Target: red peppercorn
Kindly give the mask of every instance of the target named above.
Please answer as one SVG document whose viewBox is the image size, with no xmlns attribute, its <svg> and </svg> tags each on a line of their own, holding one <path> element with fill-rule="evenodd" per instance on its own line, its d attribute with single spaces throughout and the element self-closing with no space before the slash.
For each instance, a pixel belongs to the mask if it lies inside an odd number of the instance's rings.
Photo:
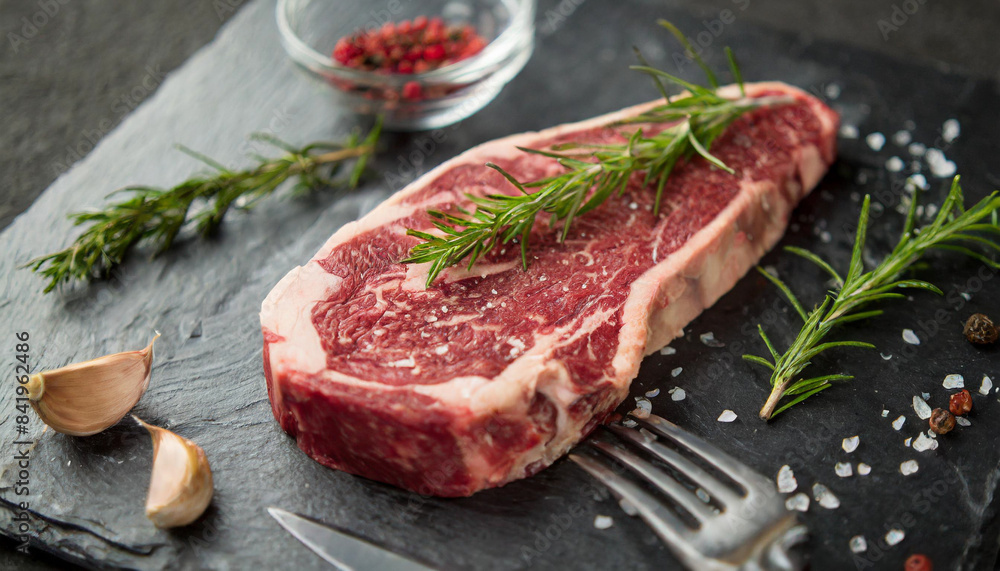
<svg viewBox="0 0 1000 571">
<path fill-rule="evenodd" d="M 905 571 L 933 571 L 933 565 L 930 559 L 926 556 L 922 554 L 912 554 L 906 561 L 904 567 Z"/>
<path fill-rule="evenodd" d="M 956 416 L 960 416 L 966 414 L 972 410 L 972 398 L 970 392 L 965 389 L 951 395 L 949 402 L 949 409 L 952 414 Z"/>
<path fill-rule="evenodd" d="M 402 98 L 410 100 L 417 100 L 421 98 L 422 92 L 422 87 L 417 81 L 410 81 L 403 85 L 402 94 Z"/>
</svg>

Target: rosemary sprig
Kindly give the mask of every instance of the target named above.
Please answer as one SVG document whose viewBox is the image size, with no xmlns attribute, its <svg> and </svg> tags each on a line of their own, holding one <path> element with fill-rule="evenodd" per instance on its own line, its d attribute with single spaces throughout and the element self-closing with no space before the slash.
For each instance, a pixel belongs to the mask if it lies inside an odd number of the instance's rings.
<svg viewBox="0 0 1000 571">
<path fill-rule="evenodd" d="M 996 191 L 969 209 L 965 209 L 962 190 L 956 175 L 949 192 L 933 222 L 918 228 L 916 224 L 918 198 L 916 190 L 907 215 L 902 236 L 892 252 L 874 269 L 865 273 L 862 257 L 867 230 L 870 197 L 866 196 L 859 219 L 852 255 L 846 276 L 842 276 L 827 262 L 807 250 L 791 247 L 785 249 L 814 263 L 830 275 L 837 289 L 828 293 L 821 305 L 807 312 L 791 290 L 777 277 L 759 268 L 760 272 L 778 287 L 788 298 L 804 323 L 796 338 L 785 352 L 779 354 L 761 326 L 757 327 L 772 359 L 745 354 L 743 358 L 771 369 L 771 393 L 760 413 L 762 419 L 767 420 L 818 393 L 831 387 L 833 382 L 852 379 L 851 375 L 838 373 L 805 378 L 799 376 L 818 355 L 830 349 L 841 347 L 875 348 L 873 344 L 856 341 L 823 341 L 832 329 L 838 325 L 878 316 L 883 310 L 865 310 L 870 303 L 891 299 L 906 299 L 898 290 L 908 288 L 922 289 L 942 294 L 940 289 L 926 281 L 900 278 L 901 274 L 921 259 L 926 252 L 932 249 L 955 251 L 974 258 L 994 268 L 1000 269 L 999 262 L 970 247 L 976 245 L 1000 253 L 1000 225 L 996 219 L 1000 207 L 1000 191 Z"/>
<path fill-rule="evenodd" d="M 202 235 L 210 235 L 217 230 L 230 208 L 250 209 L 289 180 L 298 177 L 291 192 L 298 193 L 326 186 L 355 188 L 374 149 L 380 132 L 380 122 L 366 136 L 354 133 L 343 142 L 318 142 L 297 148 L 269 134 L 254 134 L 252 139 L 264 141 L 286 153 L 278 158 L 254 157 L 258 163 L 255 167 L 243 170 L 231 170 L 206 156 L 181 146 L 180 150 L 208 165 L 215 171 L 207 175 L 193 177 L 169 189 L 146 186 L 130 186 L 112 193 L 109 198 L 123 193 L 129 196 L 98 211 L 72 213 L 69 217 L 75 225 L 90 225 L 68 248 L 33 259 L 24 265 L 50 281 L 44 291 L 49 293 L 61 283 L 76 280 L 83 281 L 106 276 L 122 262 L 127 252 L 138 243 L 144 241 L 154 246 L 154 256 L 170 248 L 181 229 L 191 220 Z M 333 180 L 343 165 L 353 159 L 354 164 L 346 180 Z M 192 214 L 192 209 L 202 204 L 204 208 Z"/>
<path fill-rule="evenodd" d="M 627 143 L 610 145 L 565 144 L 542 150 L 519 147 L 521 151 L 555 159 L 566 171 L 557 175 L 533 181 L 520 181 L 497 165 L 488 163 L 520 191 L 517 195 L 492 194 L 482 197 L 466 195 L 476 207 L 474 213 L 457 206 L 458 213 L 427 211 L 440 235 L 408 228 L 407 234 L 423 240 L 411 249 L 404 263 L 430 263 L 427 282 L 428 288 L 444 268 L 456 265 L 466 258 L 470 269 L 480 257 L 501 244 L 519 242 L 523 267 L 527 268 L 530 233 L 539 215 L 547 215 L 550 229 L 562 223 L 559 240 L 565 240 L 575 218 L 596 208 L 613 195 L 622 195 L 634 173 L 645 173 L 644 185 L 656 184 L 654 215 L 659 213 L 664 186 L 676 165 L 697 155 L 730 174 L 734 172 L 709 151 L 714 140 L 736 119 L 751 110 L 791 102 L 786 97 L 728 99 L 719 95 L 717 77 L 695 52 L 686 38 L 668 21 L 659 22 L 675 35 L 705 72 L 709 86 L 698 85 L 649 66 L 637 51 L 640 64 L 631 68 L 650 76 L 665 99 L 664 103 L 618 124 L 670 124 L 665 129 L 647 137 L 640 128 L 629 134 Z M 743 92 L 742 77 L 731 51 L 727 50 L 732 74 Z M 671 98 L 664 86 L 663 81 L 686 89 L 687 93 Z"/>
</svg>

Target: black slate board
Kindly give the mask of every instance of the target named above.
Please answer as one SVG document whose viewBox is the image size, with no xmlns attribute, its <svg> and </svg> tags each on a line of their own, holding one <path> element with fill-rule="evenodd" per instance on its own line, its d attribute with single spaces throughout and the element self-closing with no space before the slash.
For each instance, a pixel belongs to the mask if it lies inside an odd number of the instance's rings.
<svg viewBox="0 0 1000 571">
<path fill-rule="evenodd" d="M 202 444 L 213 464 L 217 490 L 214 504 L 199 523 L 177 532 L 156 531 L 141 514 L 151 456 L 147 436 L 126 422 L 96 437 L 76 439 L 52 433 L 31 421 L 32 548 L 48 550 L 93 568 L 327 568 L 319 559 L 278 528 L 263 509 L 272 504 L 351 528 L 365 537 L 449 569 L 582 568 L 672 569 L 677 564 L 642 523 L 628 518 L 585 475 L 565 460 L 527 480 L 461 500 L 424 498 L 324 468 L 303 456 L 273 420 L 262 384 L 257 308 L 269 289 L 289 268 L 307 259 L 338 226 L 365 213 L 408 178 L 413 155 L 421 172 L 480 141 L 598 114 L 653 97 L 647 80 L 627 70 L 633 43 L 670 70 L 674 45 L 650 23 L 666 15 L 692 34 L 704 29 L 701 19 L 649 2 L 581 5 L 562 21 L 547 14 L 556 2 L 540 3 L 538 50 L 522 74 L 484 111 L 452 130 L 432 152 L 414 155 L 422 135 L 391 136 L 377 171 L 386 175 L 351 197 L 269 202 L 251 214 L 230 216 L 219 240 L 190 243 L 151 263 L 136 255 L 116 279 L 59 295 L 41 296 L 41 280 L 14 267 L 28 258 L 62 246 L 70 230 L 63 213 L 99 205 L 106 191 L 131 183 L 170 184 L 196 168 L 170 147 L 180 142 L 232 163 L 247 149 L 242 136 L 267 127 L 293 142 L 338 136 L 355 122 L 333 107 L 323 90 L 296 71 L 279 49 L 269 0 L 259 0 L 246 7 L 210 45 L 169 78 L 160 90 L 0 236 L 5 297 L 0 306 L 12 356 L 15 331 L 30 331 L 34 367 L 47 368 L 145 344 L 154 329 L 161 331 L 153 383 L 135 412 Z M 672 356 L 655 355 L 645 360 L 633 394 L 660 387 L 652 409 L 716 443 L 768 475 L 787 463 L 796 469 L 801 491 L 820 480 L 836 492 L 843 505 L 831 512 L 814 504 L 804 518 L 813 531 L 813 569 L 898 568 L 909 552 L 924 551 L 942 568 L 989 569 L 996 560 L 1000 531 L 995 495 L 1000 474 L 998 396 L 977 397 L 971 426 L 943 439 L 938 451 L 918 453 L 901 445 L 921 425 L 909 406 L 912 395 L 927 391 L 936 405 L 947 396 L 940 383 L 947 373 L 962 373 L 975 390 L 983 373 L 999 379 L 997 350 L 975 350 L 960 338 L 960 324 L 971 311 L 997 312 L 998 282 L 978 264 L 946 255 L 921 274 L 950 294 L 944 299 L 917 293 L 913 302 L 889 307 L 886 318 L 848 334 L 877 344 L 889 361 L 872 352 L 841 353 L 821 366 L 847 369 L 859 377 L 766 426 L 754 416 L 766 393 L 764 376 L 737 358 L 744 349 L 762 350 L 748 328 L 763 321 L 779 340 L 792 320 L 774 288 L 752 275 L 691 325 Z M 963 134 L 950 148 L 972 199 L 999 185 L 995 138 L 998 86 L 746 25 L 737 17 L 706 50 L 719 63 L 722 44 L 734 46 L 750 79 L 780 79 L 822 93 L 834 82 L 843 92 L 833 103 L 862 132 L 894 133 L 912 119 L 915 140 L 933 145 L 944 119 L 958 118 Z M 882 168 L 888 156 L 907 154 L 890 143 L 876 154 L 860 140 L 843 140 L 840 160 L 818 190 L 800 206 L 785 243 L 811 247 L 843 266 L 851 237 L 843 230 L 857 215 L 856 193 L 872 192 L 887 212 L 874 220 L 869 250 L 877 256 L 890 246 L 901 222 L 894 210 L 903 178 Z M 0 505 L 11 514 L 14 451 L 12 391 L 2 392 Z M 819 273 L 787 255 L 766 257 L 797 290 L 818 295 Z M 848 460 L 872 464 L 871 476 L 837 479 L 832 464 Z M 876 540 L 894 525 L 907 531 L 902 544 L 880 551 Z M 855 533 L 867 536 L 870 550 L 853 558 L 846 544 Z M 906 479 L 897 472 L 901 460 L 917 458 L 922 469 Z M 849 456 L 839 448 L 842 437 L 860 434 L 861 447 Z M 923 340 L 919 348 L 904 344 L 899 333 L 913 327 Z M 614 527 L 597 531 L 591 522 L 597 513 L 614 516 Z M 727 346 L 709 349 L 697 340 L 709 330 Z M 921 327 L 943 309 L 938 334 L 923 334 Z M 676 385 L 688 391 L 686 401 L 672 402 L 665 391 Z M 732 425 L 714 420 L 727 407 L 740 415 Z M 889 423 L 901 413 L 909 419 L 899 433 Z M 15 527 L 5 512 L 0 530 L 12 534 Z M 941 180 L 932 178 L 932 197 L 940 197 Z M 695 78 L 693 65 L 679 72 Z"/>
</svg>

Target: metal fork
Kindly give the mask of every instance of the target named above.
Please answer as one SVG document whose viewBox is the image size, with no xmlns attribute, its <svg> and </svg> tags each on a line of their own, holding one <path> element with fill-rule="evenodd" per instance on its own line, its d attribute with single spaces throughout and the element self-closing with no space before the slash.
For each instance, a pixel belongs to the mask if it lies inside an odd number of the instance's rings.
<svg viewBox="0 0 1000 571">
<path fill-rule="evenodd" d="M 686 432 L 661 417 L 651 415 L 644 419 L 634 418 L 645 431 L 614 425 L 605 427 L 631 447 L 666 464 L 709 495 L 712 503 L 705 501 L 666 470 L 628 449 L 596 439 L 589 440 L 583 448 L 592 448 L 615 460 L 620 466 L 601 457 L 578 452 L 570 453 L 569 458 L 608 487 L 619 500 L 626 500 L 687 568 L 698 570 L 782 571 L 802 569 L 803 565 L 790 551 L 790 547 L 805 540 L 807 531 L 787 509 L 772 482 L 700 438 Z M 728 482 L 710 473 L 678 451 L 665 445 L 664 440 L 685 450 L 732 481 Z M 642 486 L 624 475 L 625 468 L 669 500 L 665 502 Z"/>
</svg>

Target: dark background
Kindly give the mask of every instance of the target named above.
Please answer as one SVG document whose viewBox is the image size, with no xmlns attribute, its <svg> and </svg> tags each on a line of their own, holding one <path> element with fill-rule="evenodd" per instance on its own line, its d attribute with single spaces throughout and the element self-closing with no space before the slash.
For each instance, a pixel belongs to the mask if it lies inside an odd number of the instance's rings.
<svg viewBox="0 0 1000 571">
<path fill-rule="evenodd" d="M 52 181 L 84 155 L 154 89 L 165 75 L 211 39 L 219 28 L 239 7 L 239 0 L 162 0 L 154 2 L 51 0 L 0 2 L 0 28 L 4 42 L 0 49 L 0 173 L 4 174 L 0 192 L 0 229 L 26 208 Z M 938 68 L 1000 81 L 1000 52 L 996 38 L 1000 17 L 1000 0 L 969 0 L 962 2 L 924 0 L 915 14 L 906 17 L 897 30 L 879 30 L 879 20 L 902 22 L 903 0 L 751 0 L 745 16 L 757 25 L 857 46 L 904 60 L 929 63 Z M 29 559 L 10 554 L 14 543 L 0 541 L 0 569 L 40 569 L 67 568 L 58 561 Z M 710 19 L 735 2 L 731 0 L 701 0 L 697 2 L 664 2 Z M 44 25 L 25 25 L 34 18 Z M 607 10 L 615 10 L 614 3 L 607 2 Z"/>
</svg>

